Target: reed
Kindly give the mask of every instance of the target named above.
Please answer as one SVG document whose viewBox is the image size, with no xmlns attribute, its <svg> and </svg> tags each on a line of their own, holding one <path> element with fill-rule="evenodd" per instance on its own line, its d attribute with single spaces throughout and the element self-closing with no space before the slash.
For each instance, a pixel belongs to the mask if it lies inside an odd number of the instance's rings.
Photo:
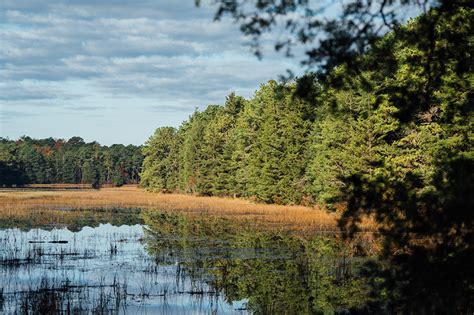
<svg viewBox="0 0 474 315">
<path fill-rule="evenodd" d="M 215 197 L 208 197 L 178 194 L 162 194 L 148 192 L 135 186 L 125 186 L 118 188 L 105 188 L 98 190 L 85 189 L 53 191 L 49 190 L 26 190 L 6 189 L 0 190 L 0 215 L 4 219 L 16 219 L 34 216 L 38 212 L 49 213 L 53 216 L 75 215 L 70 211 L 56 211 L 61 210 L 122 209 L 134 208 L 153 209 L 164 211 L 178 211 L 183 213 L 216 216 L 251 222 L 274 229 L 279 229 L 305 231 L 336 231 L 338 215 L 317 207 L 259 204 L 243 199 Z M 364 229 L 371 231 L 374 227 L 372 222 L 368 221 L 363 223 Z"/>
</svg>

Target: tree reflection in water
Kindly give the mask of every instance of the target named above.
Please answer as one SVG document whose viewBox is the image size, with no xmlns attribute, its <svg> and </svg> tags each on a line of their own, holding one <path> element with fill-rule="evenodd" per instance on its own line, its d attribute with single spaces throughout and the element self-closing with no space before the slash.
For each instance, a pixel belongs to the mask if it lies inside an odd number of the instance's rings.
<svg viewBox="0 0 474 315">
<path fill-rule="evenodd" d="M 228 220 L 203 217 L 188 218 L 184 215 L 153 212 L 143 212 L 144 221 L 147 227 L 145 233 L 146 250 L 161 264 L 177 263 L 186 275 L 197 280 L 204 280 L 218 292 L 222 292 L 228 301 L 246 300 L 248 310 L 257 314 L 314 314 L 343 313 L 363 311 L 368 297 L 365 280 L 358 275 L 357 269 L 361 264 L 361 260 L 351 255 L 346 246 L 333 237 L 319 236 L 304 238 L 297 235 L 256 231 Z"/>
</svg>

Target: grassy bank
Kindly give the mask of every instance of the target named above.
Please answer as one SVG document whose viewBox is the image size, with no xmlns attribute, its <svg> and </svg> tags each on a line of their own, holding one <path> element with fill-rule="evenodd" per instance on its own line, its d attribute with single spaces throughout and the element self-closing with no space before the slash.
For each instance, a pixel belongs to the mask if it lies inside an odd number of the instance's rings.
<svg viewBox="0 0 474 315">
<path fill-rule="evenodd" d="M 36 213 L 49 214 L 53 220 L 55 216 L 75 216 L 74 211 L 68 210 L 115 209 L 124 209 L 131 208 L 152 209 L 202 215 L 216 216 L 251 222 L 265 228 L 310 232 L 337 231 L 337 214 L 328 212 L 317 207 L 292 206 L 257 204 L 247 200 L 215 197 L 204 197 L 176 194 L 160 194 L 147 192 L 135 186 L 125 186 L 118 188 L 105 188 L 98 190 L 82 189 L 74 190 L 28 190 L 6 189 L 0 190 L 0 214 L 3 219 L 21 220 L 21 218 L 31 218 Z M 367 223 L 366 228 L 371 230 L 371 224 Z"/>
</svg>

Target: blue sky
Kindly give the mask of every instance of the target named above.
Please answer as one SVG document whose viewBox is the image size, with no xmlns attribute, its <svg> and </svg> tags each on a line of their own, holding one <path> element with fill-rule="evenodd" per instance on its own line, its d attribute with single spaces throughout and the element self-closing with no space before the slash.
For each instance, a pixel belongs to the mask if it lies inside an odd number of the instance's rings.
<svg viewBox="0 0 474 315">
<path fill-rule="evenodd" d="M 107 1 L 85 0 L 0 0 L 0 136 L 15 139 L 23 135 L 39 138 L 47 137 L 66 138 L 77 135 L 88 141 L 96 140 L 103 144 L 123 143 L 142 144 L 159 126 L 177 126 L 197 108 L 203 109 L 207 104 L 222 104 L 231 91 L 249 98 L 260 84 L 285 73 L 286 68 L 301 72 L 296 59 L 288 59 L 272 52 L 272 38 L 263 37 L 264 58 L 259 60 L 251 54 L 237 26 L 228 21 L 213 22 L 213 7 L 194 8 L 194 0 L 114 0 Z"/>
</svg>

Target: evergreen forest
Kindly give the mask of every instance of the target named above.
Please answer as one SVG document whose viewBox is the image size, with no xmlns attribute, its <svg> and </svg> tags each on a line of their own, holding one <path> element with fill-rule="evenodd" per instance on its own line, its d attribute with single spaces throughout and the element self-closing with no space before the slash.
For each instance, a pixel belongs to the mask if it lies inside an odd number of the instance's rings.
<svg viewBox="0 0 474 315">
<path fill-rule="evenodd" d="M 178 127 L 159 127 L 143 146 L 101 145 L 96 142 L 88 143 L 78 136 L 68 139 L 33 139 L 25 136 L 17 140 L 0 138 L 0 187 L 55 183 L 89 184 L 97 189 L 103 184 L 115 185 L 136 184 L 151 192 L 246 198 L 259 203 L 316 206 L 335 212 L 338 226 L 334 225 L 337 239 L 355 240 L 368 231 L 378 241 L 358 272 L 367 277 L 370 297 L 361 313 L 386 314 L 472 314 L 474 309 L 474 184 L 473 46 L 474 40 L 474 9 L 471 0 L 442 1 L 403 24 L 395 24 L 381 37 L 369 36 L 371 29 L 356 31 L 357 21 L 342 20 L 365 44 L 358 45 L 336 24 L 310 23 L 309 27 L 324 27 L 334 37 L 327 37 L 307 58 L 317 60 L 326 55 L 324 67 L 296 78 L 264 82 L 250 98 L 231 93 L 222 105 L 210 105 L 193 113 Z M 239 4 L 247 8 L 249 1 L 215 0 L 220 6 L 215 19 L 227 12 L 238 22 L 244 22 L 241 32 L 257 36 L 270 29 L 272 14 L 286 14 L 309 1 L 254 1 L 259 13 L 248 17 L 239 10 Z M 182 217 L 159 213 L 156 235 L 159 241 L 168 240 L 166 219 L 195 240 L 213 229 L 194 227 Z M 381 23 L 359 10 L 372 5 L 372 1 L 348 1 L 354 5 L 345 7 L 352 16 Z M 196 201 L 196 213 L 206 216 L 217 228 L 228 231 Z M 324 252 L 325 245 L 307 243 L 307 256 Z M 317 306 L 322 282 L 315 282 L 314 293 L 306 300 Z M 381 1 L 381 14 L 385 20 L 383 5 L 416 3 L 417 1 Z M 258 263 L 255 267 L 256 275 L 269 275 L 261 272 L 269 266 Z M 300 42 L 307 43 L 309 35 L 299 31 Z M 344 295 L 327 295 L 345 298 L 355 295 L 350 291 L 343 291 Z M 372 229 L 361 230 L 366 219 L 372 224 Z M 360 249 L 355 245 L 350 255 L 357 257 Z M 342 45 L 339 56 L 328 54 Z M 133 197 L 142 201 L 136 190 L 130 190 Z M 331 280 L 328 284 L 344 284 L 343 280 Z M 256 239 L 255 254 L 263 243 Z M 236 280 L 231 285 L 247 289 Z M 292 260 L 283 262 L 295 270 Z M 212 242 L 212 256 L 218 243 Z M 281 235 L 267 241 L 276 243 Z M 303 276 L 304 285 L 313 285 Z M 286 26 L 296 29 L 292 21 Z M 263 301 L 274 306 L 272 299 Z M 300 289 L 303 285 L 299 283 L 293 287 Z M 249 291 L 256 289 L 252 282 Z"/>
<path fill-rule="evenodd" d="M 86 143 L 81 137 L 73 137 L 68 140 L 48 138 L 44 139 L 33 139 L 29 137 L 23 137 L 15 141 L 0 138 L 0 185 L 11 186 L 15 185 L 63 183 L 78 184 L 90 184 L 97 188 L 102 184 L 111 184 L 115 186 L 120 186 L 127 183 L 138 183 L 143 158 L 141 152 L 141 147 L 132 145 L 125 146 L 120 144 L 114 144 L 109 147 L 100 145 L 96 142 Z"/>
<path fill-rule="evenodd" d="M 345 238 L 355 239 L 361 230 L 361 222 L 368 217 L 376 223 L 381 247 L 377 261 L 366 262 L 364 271 L 371 279 L 371 294 L 385 304 L 383 313 L 376 307 L 367 313 L 400 314 L 404 313 L 463 314 L 473 309 L 474 197 L 474 158 L 473 73 L 474 11 L 470 2 L 444 1 L 441 5 L 397 27 L 373 43 L 365 53 L 355 55 L 325 72 L 310 73 L 286 83 L 270 81 L 262 85 L 249 100 L 231 93 L 223 106 L 213 105 L 195 113 L 178 128 L 159 127 L 143 148 L 144 159 L 141 176 L 141 185 L 151 191 L 171 192 L 175 191 L 210 196 L 238 196 L 266 203 L 316 205 L 341 213 L 338 223 Z M 336 44 L 345 44 L 344 33 L 333 30 Z M 318 52 L 328 47 L 323 45 Z"/>
<path fill-rule="evenodd" d="M 330 207 L 349 201 L 354 188 L 354 181 L 364 183 L 361 188 L 376 187 L 389 190 L 392 184 L 413 182 L 413 189 L 421 194 L 436 191 L 436 182 L 446 175 L 438 172 L 444 167 L 469 167 L 473 161 L 472 71 L 473 9 L 460 7 L 451 12 L 439 12 L 435 10 L 414 19 L 380 39 L 369 52 L 356 58 L 357 67 L 337 66 L 323 79 L 311 73 L 290 82 L 282 83 L 271 81 L 261 86 L 249 100 L 231 93 L 223 106 L 212 105 L 201 111 L 197 111 L 178 128 L 159 127 L 143 148 L 144 160 L 140 185 L 150 190 L 168 192 L 174 191 L 214 196 L 239 196 L 267 203 L 292 204 L 318 204 Z M 426 29 L 434 23 L 434 34 L 428 34 Z"/>
</svg>

